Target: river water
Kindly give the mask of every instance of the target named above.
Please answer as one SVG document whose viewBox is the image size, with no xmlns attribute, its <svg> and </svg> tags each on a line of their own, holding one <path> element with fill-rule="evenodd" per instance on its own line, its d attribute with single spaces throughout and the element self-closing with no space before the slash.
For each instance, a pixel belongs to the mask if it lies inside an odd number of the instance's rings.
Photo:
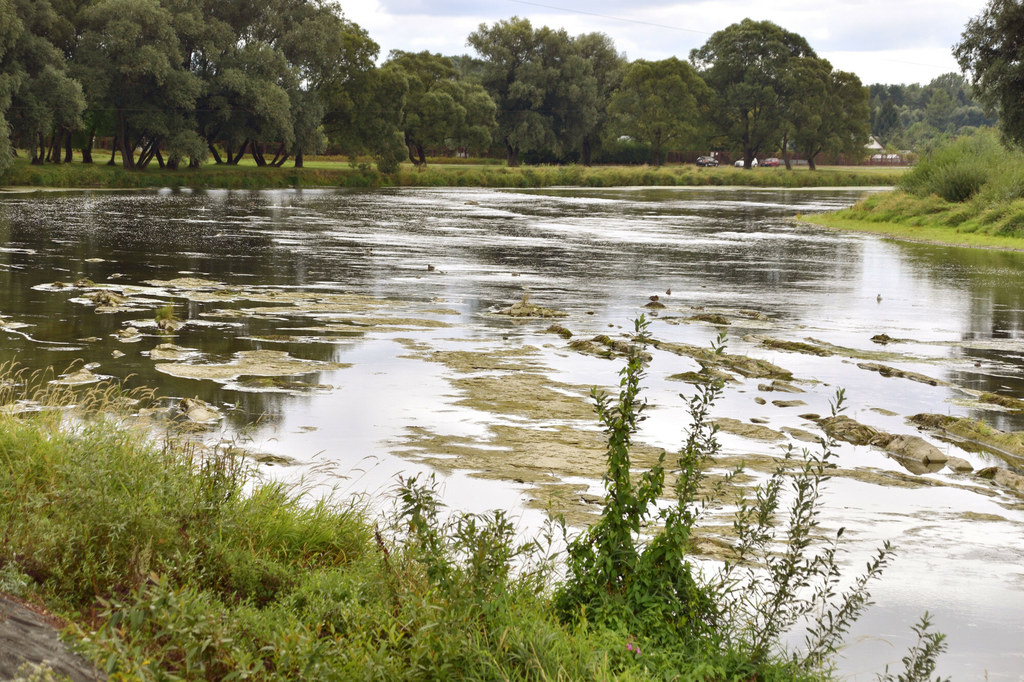
<svg viewBox="0 0 1024 682">
<path fill-rule="evenodd" d="M 727 352 L 767 360 L 791 372 L 798 393 L 765 392 L 766 379 L 734 375 L 714 414 L 795 434 L 818 433 L 812 414 L 826 415 L 837 387 L 845 388 L 849 417 L 889 433 L 917 435 L 975 468 L 1021 465 L 985 451 L 968 451 L 905 420 L 918 412 L 969 417 L 1006 431 L 1024 430 L 1024 413 L 977 402 L 978 390 L 1024 398 L 1024 254 L 951 248 L 824 231 L 791 218 L 846 206 L 870 190 L 633 189 L 501 191 L 476 189 L 341 191 L 336 190 L 11 194 L 0 199 L 0 359 L 119 379 L 156 388 L 168 406 L 196 397 L 217 410 L 208 433 L 242 440 L 256 452 L 278 458 L 265 472 L 308 487 L 383 500 L 399 473 L 438 472 L 449 506 L 476 512 L 501 506 L 519 511 L 527 528 L 537 525 L 547 502 L 579 521 L 600 489 L 599 433 L 586 401 L 588 386 L 615 387 L 621 362 L 575 351 L 541 319 L 511 319 L 498 313 L 522 299 L 566 314 L 555 321 L 583 340 L 602 334 L 619 339 L 644 312 L 658 341 L 706 346 L 727 329 Z M 975 476 L 946 469 L 915 474 L 878 448 L 842 444 L 837 450 L 841 475 L 829 481 L 824 524 L 848 529 L 845 562 L 856 570 L 884 539 L 896 543 L 898 557 L 872 592 L 877 603 L 854 629 L 839 668 L 852 679 L 870 679 L 888 663 L 896 669 L 911 640 L 910 627 L 927 608 L 950 645 L 939 670 L 958 679 L 1024 680 L 1024 499 Z M 669 377 L 699 368 L 691 357 L 654 349 L 645 386 L 650 409 L 639 440 L 656 448 L 676 449 L 687 425 L 683 400 L 693 387 Z M 753 462 L 751 480 L 761 478 L 784 444 L 814 448 L 794 435 L 772 441 L 722 431 L 724 460 Z M 765 338 L 803 342 L 834 351 L 825 356 L 771 348 Z M 169 304 L 182 326 L 168 331 L 157 328 L 154 311 Z M 881 374 L 870 362 L 928 377 L 927 382 Z M 897 340 L 883 347 L 870 339 L 880 333 Z M 645 307 L 655 295 L 664 308 Z"/>
</svg>

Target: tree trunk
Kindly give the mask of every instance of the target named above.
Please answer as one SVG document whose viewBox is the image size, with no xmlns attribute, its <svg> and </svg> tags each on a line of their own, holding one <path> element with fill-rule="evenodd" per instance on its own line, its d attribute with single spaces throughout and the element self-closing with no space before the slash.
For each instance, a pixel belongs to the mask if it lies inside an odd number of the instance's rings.
<svg viewBox="0 0 1024 682">
<path fill-rule="evenodd" d="M 286 150 L 285 144 L 282 142 L 276 151 L 273 159 L 270 163 L 271 166 L 276 167 L 281 167 L 290 155 Z"/>
<path fill-rule="evenodd" d="M 213 144 L 208 142 L 208 147 L 211 153 L 214 158 L 217 165 L 224 164 L 217 150 Z M 190 166 L 192 166 L 191 160 L 190 158 Z M 198 165 L 198 161 L 196 161 L 196 165 Z"/>
<path fill-rule="evenodd" d="M 815 171 L 816 169 L 814 158 L 817 155 L 809 155 L 807 159 L 808 164 L 809 168 L 811 171 Z"/>
<path fill-rule="evenodd" d="M 89 130 L 84 143 L 83 143 L 81 151 L 82 155 L 82 164 L 93 164 L 92 152 L 95 136 L 95 127 Z"/>
<path fill-rule="evenodd" d="M 416 147 L 418 158 L 418 163 L 425 167 L 426 165 L 425 150 L 422 144 L 417 144 Z"/>
<path fill-rule="evenodd" d="M 50 143 L 46 150 L 45 161 L 60 164 L 61 162 L 62 130 L 56 129 L 51 138 Z"/>
<path fill-rule="evenodd" d="M 134 145 L 129 139 L 127 132 L 127 121 L 126 123 L 124 112 L 119 112 L 120 133 L 118 137 L 119 141 L 122 160 L 122 167 L 126 170 L 135 170 L 136 167 L 134 153 Z"/>
<path fill-rule="evenodd" d="M 254 142 L 250 144 L 251 154 L 257 165 L 257 167 L 265 167 L 267 164 L 264 155 L 264 144 Z"/>
<path fill-rule="evenodd" d="M 409 132 L 404 132 L 404 138 L 406 149 L 407 147 L 409 161 L 415 165 L 417 162 L 415 156 L 415 146 L 408 133 Z"/>
<path fill-rule="evenodd" d="M 792 168 L 790 154 L 788 148 L 788 132 L 783 136 L 782 147 L 783 160 L 787 170 L 791 172 Z"/>
<path fill-rule="evenodd" d="M 165 168 L 165 163 L 159 148 L 159 143 L 158 141 L 155 152 L 155 156 L 157 160 L 159 168 Z"/>
<path fill-rule="evenodd" d="M 66 130 L 65 145 L 65 152 L 64 163 L 71 163 L 73 159 L 72 131 L 70 129 Z"/>
<path fill-rule="evenodd" d="M 507 157 L 507 165 L 510 167 L 519 167 L 519 151 L 518 146 L 514 146 L 506 141 Z"/>
<path fill-rule="evenodd" d="M 229 150 L 229 156 L 228 163 L 231 165 L 237 165 L 246 152 L 246 150 L 249 146 L 249 140 L 244 140 L 242 144 L 232 159 L 231 155 Z"/>
<path fill-rule="evenodd" d="M 589 136 L 584 136 L 581 145 L 581 161 L 584 166 L 592 166 L 592 146 Z"/>
<path fill-rule="evenodd" d="M 296 152 L 295 156 L 294 167 L 297 168 L 304 168 L 303 152 L 301 146 Z"/>
<path fill-rule="evenodd" d="M 30 165 L 42 165 L 44 162 L 45 145 L 44 144 L 42 133 L 38 133 L 38 135 L 33 135 L 33 142 L 30 151 L 31 156 L 30 161 Z M 38 141 L 34 139 L 38 137 Z"/>
<path fill-rule="evenodd" d="M 108 161 L 106 165 L 111 166 L 115 165 L 115 159 L 117 151 L 119 147 L 119 142 L 117 136 L 115 136 L 112 143 L 111 154 L 110 160 Z"/>
</svg>

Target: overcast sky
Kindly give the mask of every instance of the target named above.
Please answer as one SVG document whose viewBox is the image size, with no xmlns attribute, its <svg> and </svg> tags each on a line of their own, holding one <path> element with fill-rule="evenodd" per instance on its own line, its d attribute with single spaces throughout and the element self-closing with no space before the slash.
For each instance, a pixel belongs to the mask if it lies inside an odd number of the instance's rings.
<svg viewBox="0 0 1024 682">
<path fill-rule="evenodd" d="M 828 59 L 835 68 L 856 73 L 864 83 L 927 83 L 938 75 L 959 69 L 950 52 L 967 22 L 984 10 L 987 0 L 543 0 L 536 2 L 524 0 L 338 0 L 346 17 L 363 27 L 380 46 L 383 60 L 392 49 L 439 52 L 446 55 L 473 54 L 465 39 L 483 23 L 489 24 L 515 16 L 526 18 L 536 27 L 563 28 L 572 35 L 593 32 L 606 33 L 629 59 L 659 60 L 672 56 L 687 58 L 691 49 L 701 46 L 710 34 L 745 18 L 772 21 L 805 37 L 818 54 Z"/>
</svg>

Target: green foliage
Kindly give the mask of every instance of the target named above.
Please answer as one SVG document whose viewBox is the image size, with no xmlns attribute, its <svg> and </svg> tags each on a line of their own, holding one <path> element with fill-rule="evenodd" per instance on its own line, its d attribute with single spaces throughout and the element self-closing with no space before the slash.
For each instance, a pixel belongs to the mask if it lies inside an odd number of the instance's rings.
<svg viewBox="0 0 1024 682">
<path fill-rule="evenodd" d="M 1019 28 L 1024 17 L 1024 7 L 1012 0 L 990 0 L 983 12 L 968 22 L 960 41 L 954 48 L 954 53 L 962 70 L 970 76 L 974 92 L 989 111 L 997 111 L 999 115 L 999 126 L 1005 138 L 1019 146 L 1024 145 L 1024 112 L 1019 105 L 1024 91 L 1024 60 L 1024 37 Z"/>
<path fill-rule="evenodd" d="M 939 147 L 921 159 L 915 167 L 901 180 L 900 188 L 918 195 L 934 194 L 950 202 L 964 202 L 975 196 L 991 183 L 994 192 L 1019 196 L 1024 187 L 1019 185 L 1011 189 L 1010 185 L 1021 182 L 1022 173 L 1015 169 L 1020 160 L 1020 154 L 1010 154 L 992 133 L 979 132 L 973 135 L 965 136 Z"/>
<path fill-rule="evenodd" d="M 715 95 L 711 113 L 713 123 L 728 146 L 743 151 L 746 165 L 768 147 L 774 148 L 783 129 L 787 106 L 786 88 L 780 86 L 796 61 L 802 58 L 815 58 L 816 54 L 804 38 L 769 21 L 756 21 L 745 19 L 713 34 L 701 48 L 693 50 L 690 57 Z"/>
<path fill-rule="evenodd" d="M 697 122 L 711 95 L 710 91 L 691 65 L 673 57 L 656 62 L 640 60 L 632 62 L 626 70 L 621 86 L 613 95 L 608 105 L 609 114 L 612 118 L 611 135 L 632 137 L 651 146 L 650 162 L 654 165 L 661 165 L 665 150 L 697 147 Z"/>
<path fill-rule="evenodd" d="M 889 673 L 887 666 L 884 674 L 878 675 L 877 679 L 881 682 L 931 682 L 931 676 L 935 671 L 938 656 L 946 650 L 945 634 L 930 631 L 931 623 L 930 615 L 926 612 L 912 628 L 918 638 L 915 644 L 908 650 L 908 654 L 901 659 L 904 666 L 904 671 L 895 677 Z M 949 682 L 949 678 L 944 679 L 937 676 L 934 682 Z"/>
</svg>

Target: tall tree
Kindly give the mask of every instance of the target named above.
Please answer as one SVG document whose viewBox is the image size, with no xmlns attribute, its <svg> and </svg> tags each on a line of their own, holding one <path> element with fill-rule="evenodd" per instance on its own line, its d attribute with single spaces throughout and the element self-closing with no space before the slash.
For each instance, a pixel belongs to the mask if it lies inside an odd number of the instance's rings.
<svg viewBox="0 0 1024 682">
<path fill-rule="evenodd" d="M 609 113 L 613 118 L 611 129 L 616 135 L 626 135 L 651 145 L 651 165 L 662 165 L 665 152 L 672 146 L 694 143 L 702 108 L 710 99 L 711 91 L 689 63 L 672 57 L 667 59 L 653 62 L 642 60 L 633 61 L 627 69 L 619 89 L 613 94 L 608 106 Z"/>
<path fill-rule="evenodd" d="M 162 164 L 161 148 L 166 144 L 193 150 L 201 144 L 193 130 L 192 115 L 201 84 L 195 76 L 183 68 L 184 58 L 178 38 L 173 29 L 173 16 L 156 0 L 104 0 L 83 12 L 84 30 L 78 55 L 84 85 L 94 96 L 112 109 L 116 118 L 117 145 L 125 169 L 144 169 L 155 158 Z M 136 158 L 136 149 L 142 150 Z"/>
<path fill-rule="evenodd" d="M 849 72 L 833 70 L 827 60 L 815 58 L 802 58 L 794 61 L 791 77 L 800 83 L 799 89 L 794 91 L 795 96 L 790 100 L 788 120 L 792 123 L 792 143 L 807 161 L 811 170 L 816 170 L 816 158 L 820 153 L 841 154 L 857 157 L 863 154 L 868 139 L 870 124 L 869 95 L 856 75 Z"/>
<path fill-rule="evenodd" d="M 540 42 L 529 20 L 514 17 L 494 23 L 490 28 L 484 23 L 468 37 L 468 42 L 484 59 L 483 84 L 497 105 L 498 137 L 506 148 L 508 165 L 518 166 L 520 152 L 543 147 L 553 147 L 556 143 L 553 120 L 545 100 L 550 83 L 537 62 Z"/>
<path fill-rule="evenodd" d="M 744 20 L 712 35 L 702 47 L 691 52 L 691 61 L 697 66 L 706 82 L 716 94 L 713 106 L 713 118 L 722 137 L 730 144 L 743 151 L 745 167 L 750 168 L 752 160 L 767 146 L 776 144 L 786 111 L 787 98 L 784 77 L 794 58 L 817 56 L 804 38 L 769 21 Z"/>
<path fill-rule="evenodd" d="M 1016 0 L 991 0 L 981 14 L 968 22 L 959 42 L 954 47 L 954 54 L 962 70 L 969 75 L 975 94 L 989 111 L 998 112 L 1000 128 L 1005 138 L 1024 147 L 1024 4 Z"/>
<path fill-rule="evenodd" d="M 8 83 L 13 85 L 9 91 L 11 105 L 8 120 L 12 134 L 29 149 L 31 162 L 40 164 L 47 160 L 60 162 L 64 144 L 81 122 L 81 115 L 85 102 L 80 84 L 68 75 L 64 54 L 51 40 L 60 19 L 48 0 L 11 0 L 21 31 L 6 52 L 3 68 Z"/>
<path fill-rule="evenodd" d="M 401 118 L 401 126 L 411 162 L 422 165 L 426 163 L 425 146 L 442 146 L 449 142 L 454 145 L 486 148 L 491 142 L 491 131 L 495 125 L 495 105 L 481 85 L 459 82 L 454 65 L 449 58 L 427 52 L 413 53 L 393 51 L 389 63 L 405 73 L 409 87 Z"/>
<path fill-rule="evenodd" d="M 627 59 L 617 51 L 611 38 L 601 32 L 579 35 L 575 40 L 578 51 L 585 62 L 592 69 L 594 93 L 593 119 L 590 125 L 583 131 L 580 143 L 580 160 L 585 165 L 591 165 L 593 153 L 603 137 L 610 120 L 607 103 L 621 83 L 627 66 Z"/>
</svg>

